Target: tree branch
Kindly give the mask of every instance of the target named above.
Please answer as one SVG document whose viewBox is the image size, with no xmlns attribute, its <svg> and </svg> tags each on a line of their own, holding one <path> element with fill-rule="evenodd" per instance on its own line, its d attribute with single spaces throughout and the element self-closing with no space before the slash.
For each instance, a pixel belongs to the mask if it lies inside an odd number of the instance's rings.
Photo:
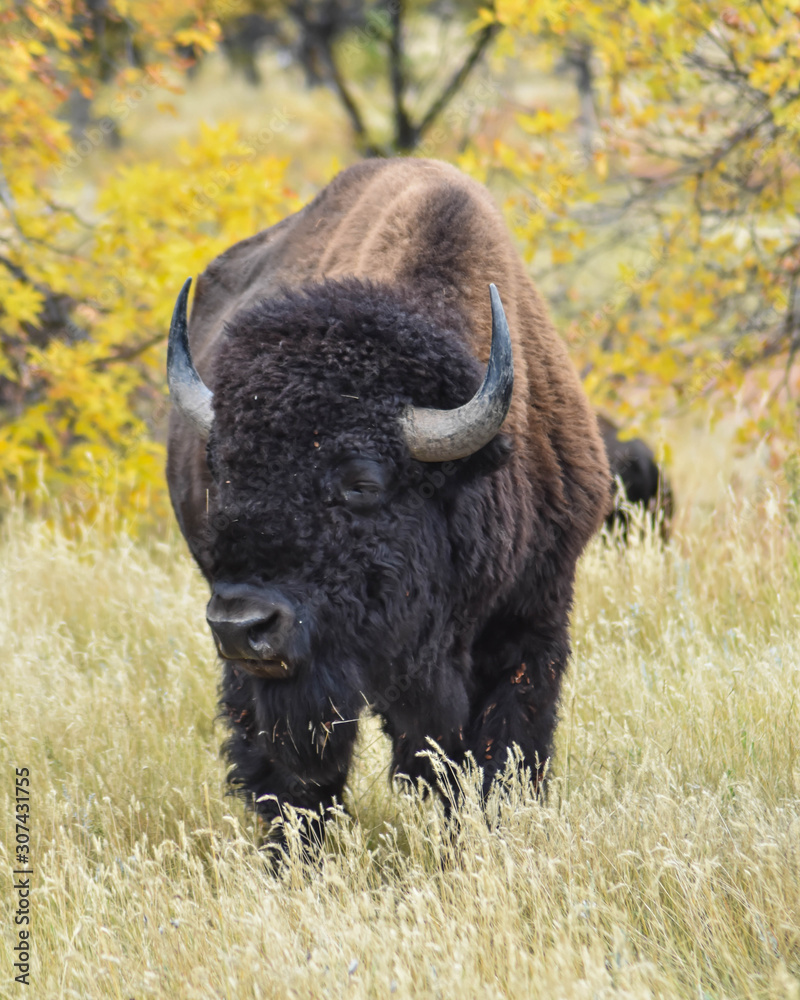
<svg viewBox="0 0 800 1000">
<path fill-rule="evenodd" d="M 423 137 L 425 133 L 458 92 L 469 75 L 501 27 L 496 23 L 486 25 L 479 33 L 474 45 L 461 67 L 457 70 L 443 89 L 441 93 L 433 102 L 415 129 L 415 145 Z"/>
<path fill-rule="evenodd" d="M 394 109 L 395 131 L 394 145 L 397 151 L 409 151 L 416 145 L 417 139 L 416 131 L 412 125 L 406 110 L 404 101 L 406 86 L 403 63 L 404 58 L 402 32 L 403 0 L 396 0 L 390 5 L 391 15 L 391 30 L 389 38 L 389 51 L 390 79 Z"/>
<path fill-rule="evenodd" d="M 121 350 L 111 355 L 93 360 L 91 364 L 92 369 L 96 371 L 102 371 L 111 363 L 130 361 L 137 357 L 150 348 L 160 343 L 166 338 L 167 333 L 161 332 L 143 342 Z"/>
<path fill-rule="evenodd" d="M 376 149 L 370 138 L 360 110 L 351 94 L 335 60 L 330 39 L 324 36 L 320 41 L 320 46 L 324 61 L 337 95 L 349 118 L 357 139 L 369 155 L 375 155 Z"/>
<path fill-rule="evenodd" d="M 24 284 L 28 284 L 40 290 L 20 266 L 15 264 L 10 260 L 4 256 L 0 255 L 0 263 L 18 280 Z"/>
</svg>

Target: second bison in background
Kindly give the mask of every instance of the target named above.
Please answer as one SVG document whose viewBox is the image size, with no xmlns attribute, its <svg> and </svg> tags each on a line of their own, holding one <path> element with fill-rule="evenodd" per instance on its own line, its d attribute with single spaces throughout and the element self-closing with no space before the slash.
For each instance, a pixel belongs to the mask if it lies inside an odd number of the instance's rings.
<svg viewBox="0 0 800 1000">
<path fill-rule="evenodd" d="M 658 530 L 664 542 L 668 540 L 674 509 L 674 500 L 671 486 L 663 471 L 657 463 L 653 451 L 642 439 L 620 440 L 620 429 L 608 419 L 598 414 L 598 423 L 607 455 L 612 476 L 615 481 L 615 503 L 605 522 L 609 531 L 616 530 L 623 540 L 627 540 L 632 513 L 620 501 L 639 507 L 649 515 L 653 529 Z M 623 495 L 619 495 L 618 482 L 622 483 Z"/>
</svg>

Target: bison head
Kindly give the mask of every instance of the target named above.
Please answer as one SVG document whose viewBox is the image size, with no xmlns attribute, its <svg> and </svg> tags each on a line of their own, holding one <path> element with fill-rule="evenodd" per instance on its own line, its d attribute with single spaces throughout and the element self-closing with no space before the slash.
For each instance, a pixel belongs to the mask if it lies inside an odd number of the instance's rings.
<svg viewBox="0 0 800 1000">
<path fill-rule="evenodd" d="M 222 657 L 255 677 L 308 680 L 320 695 L 347 687 L 375 699 L 397 673 L 432 672 L 468 644 L 452 633 L 454 614 L 479 619 L 489 580 L 501 585 L 502 546 L 511 547 L 513 533 L 485 531 L 502 507 L 502 490 L 485 485 L 501 472 L 509 442 L 499 431 L 510 405 L 513 371 L 509 332 L 497 290 L 490 285 L 493 323 L 491 356 L 486 373 L 465 346 L 464 315 L 440 307 L 435 315 L 422 300 L 352 278 L 291 292 L 242 309 L 230 323 L 213 361 L 214 394 L 202 382 L 190 359 L 186 322 L 187 280 L 177 301 L 169 338 L 169 385 L 177 405 L 207 439 L 207 462 L 213 482 L 204 537 L 189 541 L 213 584 L 207 617 Z"/>
</svg>

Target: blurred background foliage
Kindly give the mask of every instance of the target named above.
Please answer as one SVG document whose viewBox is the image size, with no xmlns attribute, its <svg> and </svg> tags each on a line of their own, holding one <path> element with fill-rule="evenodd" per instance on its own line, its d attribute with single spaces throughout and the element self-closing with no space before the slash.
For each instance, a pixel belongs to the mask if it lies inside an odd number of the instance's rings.
<svg viewBox="0 0 800 1000">
<path fill-rule="evenodd" d="M 167 510 L 163 470 L 165 332 L 179 285 L 226 247 L 296 210 L 340 169 L 364 155 L 426 155 L 451 160 L 494 190 L 536 282 L 545 292 L 594 403 L 627 429 L 653 435 L 655 423 L 697 412 L 727 416 L 744 448 L 760 442 L 774 467 L 793 468 L 797 451 L 800 320 L 800 0 L 749 0 L 735 4 L 689 0 L 499 0 L 488 6 L 469 0 L 206 0 L 0 0 L 0 477 L 10 492 L 53 499 L 86 516 L 113 499 L 119 511 L 158 520 Z"/>
</svg>

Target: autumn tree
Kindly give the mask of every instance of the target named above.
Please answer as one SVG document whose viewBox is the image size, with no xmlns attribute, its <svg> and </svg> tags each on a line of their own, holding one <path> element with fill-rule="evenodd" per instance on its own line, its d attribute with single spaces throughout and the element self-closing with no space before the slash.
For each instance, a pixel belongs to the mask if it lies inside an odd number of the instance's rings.
<svg viewBox="0 0 800 1000">
<path fill-rule="evenodd" d="M 335 94 L 351 126 L 353 144 L 362 155 L 390 155 L 414 152 L 462 89 L 487 52 L 500 29 L 498 22 L 484 23 L 471 36 L 468 30 L 478 11 L 477 0 L 450 0 L 446 4 L 413 0 L 252 0 L 243 8 L 239 5 L 220 18 L 224 47 L 231 60 L 255 86 L 263 83 L 256 59 L 260 47 L 289 51 L 303 69 L 308 87 L 326 86 Z M 432 74 L 422 54 L 432 30 L 438 37 L 437 66 Z M 371 125 L 368 120 L 379 105 L 384 113 L 381 125 Z"/>
<path fill-rule="evenodd" d="M 186 275 L 201 271 L 209 259 L 242 236 L 269 225 L 296 205 L 283 180 L 285 164 L 239 135 L 235 126 L 204 130 L 197 144 L 182 143 L 172 163 L 142 163 L 117 171 L 84 211 L 76 167 L 99 146 L 112 126 L 124 120 L 155 89 L 167 99 L 174 86 L 166 72 L 180 46 L 213 47 L 218 37 L 217 23 L 183 4 L 138 3 L 135 23 L 125 14 L 128 4 L 106 4 L 105 21 L 117 19 L 136 42 L 136 58 L 119 62 L 108 112 L 74 136 L 64 115 L 65 102 L 75 87 L 93 99 L 106 65 L 89 4 L 35 0 L 4 6 L 2 21 L 4 58 L 0 62 L 0 392 L 0 474 L 14 488 L 31 496 L 40 485 L 87 508 L 109 494 L 126 509 L 164 510 L 163 449 L 153 438 L 153 423 L 166 410 L 162 351 L 175 290 Z"/>
<path fill-rule="evenodd" d="M 800 219 L 800 4 L 795 0 L 766 0 L 737 6 L 693 0 L 644 4 L 631 0 L 525 3 L 518 0 L 499 0 L 495 12 L 482 11 L 482 21 L 502 24 L 514 58 L 554 67 L 567 51 L 580 51 L 591 63 L 591 108 L 583 101 L 564 111 L 541 103 L 517 117 L 518 132 L 488 147 L 478 136 L 470 160 L 476 173 L 506 182 L 508 212 L 537 276 L 549 293 L 595 402 L 627 420 L 644 421 L 702 405 L 726 409 L 737 394 L 749 403 L 740 431 L 742 438 L 767 437 L 779 458 L 796 438 L 798 372 L 794 362 L 800 342 Z"/>
</svg>

